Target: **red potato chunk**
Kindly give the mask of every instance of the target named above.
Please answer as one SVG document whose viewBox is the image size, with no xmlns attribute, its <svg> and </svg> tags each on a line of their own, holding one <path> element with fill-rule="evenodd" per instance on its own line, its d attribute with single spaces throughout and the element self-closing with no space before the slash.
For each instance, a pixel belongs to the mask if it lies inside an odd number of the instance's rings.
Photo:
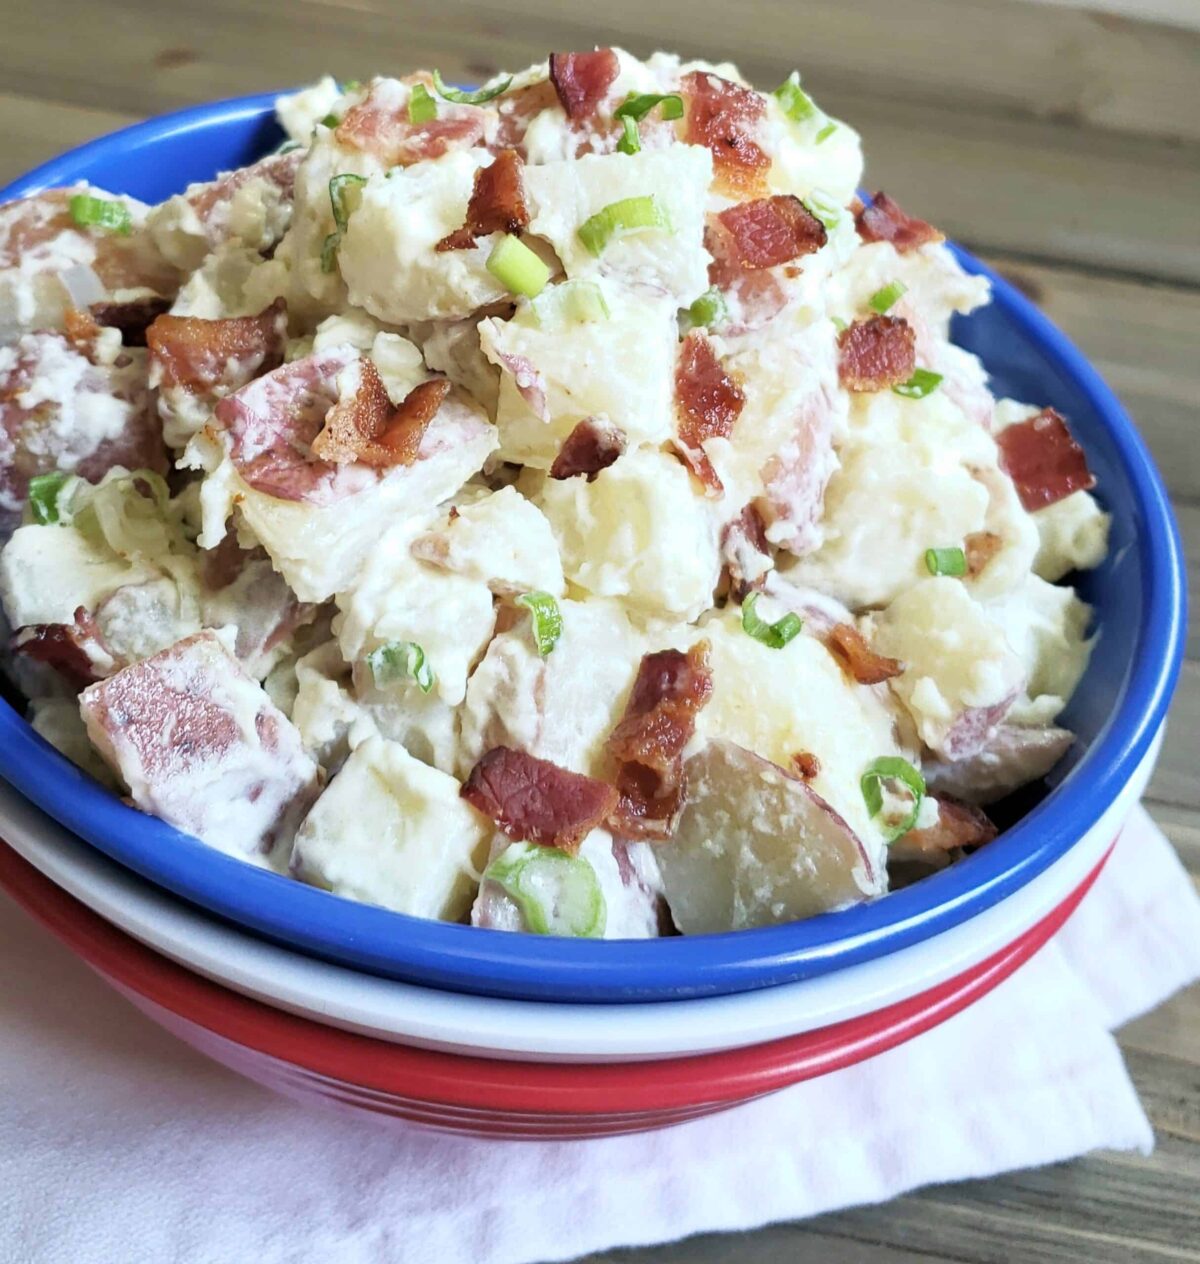
<svg viewBox="0 0 1200 1264">
<path fill-rule="evenodd" d="M 922 767 L 930 791 L 939 796 L 948 795 L 971 804 L 984 805 L 996 802 L 1024 785 L 1044 777 L 1066 754 L 1074 742 L 1074 734 L 1059 727 L 1029 728 L 1001 724 L 992 731 L 982 746 L 962 758 L 926 761 Z"/>
<path fill-rule="evenodd" d="M 717 932 L 789 922 L 858 902 L 882 892 L 883 875 L 877 873 L 862 843 L 841 816 L 800 778 L 732 742 L 714 739 L 686 763 L 687 803 L 671 840 L 656 849 L 666 896 L 675 923 L 684 934 Z"/>
<path fill-rule="evenodd" d="M 90 738 L 108 765 L 121 777 L 137 807 L 231 855 L 264 863 L 285 859 L 293 834 L 319 791 L 318 770 L 289 720 L 272 704 L 259 685 L 248 677 L 215 634 L 201 631 L 85 690 L 79 701 Z"/>
</svg>

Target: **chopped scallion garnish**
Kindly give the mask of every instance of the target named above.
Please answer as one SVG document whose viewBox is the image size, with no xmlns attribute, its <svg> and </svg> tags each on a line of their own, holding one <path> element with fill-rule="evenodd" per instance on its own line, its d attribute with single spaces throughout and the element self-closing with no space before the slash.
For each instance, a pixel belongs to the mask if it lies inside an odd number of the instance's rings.
<svg viewBox="0 0 1200 1264">
<path fill-rule="evenodd" d="M 637 121 L 631 116 L 627 115 L 622 118 L 623 133 L 616 146 L 618 152 L 630 155 L 638 153 L 641 148 L 639 131 Z"/>
<path fill-rule="evenodd" d="M 742 605 L 742 629 L 756 640 L 772 649 L 781 649 L 799 634 L 803 625 L 802 620 L 795 613 L 789 612 L 773 624 L 769 624 L 758 615 L 755 608 L 759 597 L 759 593 L 750 593 Z"/>
<path fill-rule="evenodd" d="M 809 210 L 824 226 L 828 230 L 834 229 L 841 220 L 841 208 L 826 196 L 814 191 L 810 195 L 805 204 Z"/>
<path fill-rule="evenodd" d="M 798 72 L 793 71 L 786 81 L 775 90 L 774 95 L 787 116 L 794 122 L 804 122 L 814 117 L 817 113 L 816 105 L 800 86 L 800 77 Z"/>
<path fill-rule="evenodd" d="M 630 118 L 640 122 L 657 106 L 662 105 L 661 118 L 669 121 L 681 118 L 684 112 L 682 97 L 678 94 L 630 94 L 626 99 L 614 112 L 616 118 Z"/>
<path fill-rule="evenodd" d="M 335 224 L 340 233 L 346 232 L 349 215 L 356 209 L 361 197 L 360 190 L 367 181 L 365 176 L 348 173 L 333 176 L 329 182 L 329 192 Z"/>
<path fill-rule="evenodd" d="M 362 86 L 361 80 L 353 79 L 345 83 L 341 90 L 343 94 L 346 94 L 358 91 Z"/>
<path fill-rule="evenodd" d="M 409 99 L 408 108 L 409 121 L 414 124 L 419 124 L 427 122 L 435 118 L 437 114 L 437 102 L 423 83 L 418 83 L 413 86 Z"/>
<path fill-rule="evenodd" d="M 68 204 L 69 212 L 74 223 L 79 226 L 104 229 L 121 235 L 129 235 L 132 230 L 132 219 L 129 209 L 123 202 L 97 198 L 82 193 L 70 197 Z"/>
<path fill-rule="evenodd" d="M 832 136 L 838 127 L 837 123 L 831 121 L 821 128 L 816 135 L 815 139 L 815 143 L 819 145 L 823 143 Z"/>
<path fill-rule="evenodd" d="M 893 392 L 906 398 L 923 399 L 936 390 L 943 380 L 943 375 L 923 368 L 918 368 L 906 382 L 892 387 Z"/>
<path fill-rule="evenodd" d="M 931 548 L 926 550 L 925 555 L 926 566 L 931 575 L 938 576 L 961 577 L 967 573 L 967 563 L 964 549 L 957 547 Z"/>
<path fill-rule="evenodd" d="M 482 879 L 498 884 L 519 907 L 529 931 L 533 933 L 588 938 L 603 937 L 607 919 L 606 902 L 595 871 L 585 858 L 556 849 L 520 842 L 510 846 L 486 868 Z"/>
<path fill-rule="evenodd" d="M 709 328 L 723 322 L 727 316 L 727 309 L 723 294 L 717 287 L 711 287 L 687 308 L 687 317 L 692 327 L 702 327 Z"/>
<path fill-rule="evenodd" d="M 563 630 L 563 622 L 561 612 L 556 599 L 549 593 L 542 591 L 532 591 L 517 598 L 517 604 L 530 609 L 535 642 L 540 656 L 545 658 L 552 652 Z"/>
<path fill-rule="evenodd" d="M 551 275 L 550 268 L 538 255 L 515 236 L 504 234 L 497 241 L 486 262 L 486 269 L 512 293 L 534 299 L 544 288 Z"/>
<path fill-rule="evenodd" d="M 55 471 L 43 475 L 35 476 L 30 479 L 28 489 L 29 504 L 34 523 L 41 525 L 57 524 L 60 520 L 59 498 L 64 486 L 73 476 L 65 471 Z"/>
<path fill-rule="evenodd" d="M 663 229 L 671 232 L 670 220 L 665 210 L 653 195 L 627 198 L 610 204 L 586 220 L 577 231 L 577 235 L 589 252 L 596 256 L 600 255 L 614 234 L 620 231 L 635 231 L 643 229 Z"/>
<path fill-rule="evenodd" d="M 870 307 L 879 314 L 885 314 L 907 291 L 907 287 L 902 281 L 893 281 L 872 294 L 868 301 Z"/>
<path fill-rule="evenodd" d="M 512 82 L 512 76 L 507 77 L 498 84 L 490 88 L 484 88 L 474 91 L 465 91 L 447 86 L 442 79 L 439 71 L 435 69 L 432 73 L 435 89 L 441 98 L 454 103 L 463 104 L 480 105 L 492 100 L 507 91 Z"/>
<path fill-rule="evenodd" d="M 836 330 L 840 333 L 845 331 L 848 327 L 847 322 L 839 317 L 833 315 L 831 318 Z"/>
<path fill-rule="evenodd" d="M 893 842 L 912 828 L 918 817 L 926 790 L 925 781 L 921 774 L 911 763 L 899 756 L 885 756 L 875 760 L 861 777 L 861 789 L 867 809 L 872 819 L 881 817 L 880 825 L 888 842 Z M 890 802 L 885 810 L 885 789 L 890 800 L 901 798 L 900 808 Z M 902 788 L 897 794 L 896 783 Z M 912 798 L 910 803 L 905 801 L 906 797 Z"/>
<path fill-rule="evenodd" d="M 548 288 L 526 309 L 537 326 L 553 330 L 568 324 L 579 324 L 597 322 L 609 319 L 611 314 L 603 292 L 597 283 L 584 280 L 572 280 Z"/>
<path fill-rule="evenodd" d="M 335 128 L 339 125 L 340 121 L 337 115 L 330 113 L 320 120 L 321 124 L 328 128 Z"/>
<path fill-rule="evenodd" d="M 392 641 L 372 651 L 367 655 L 366 660 L 377 688 L 384 689 L 398 681 L 411 678 L 423 693 L 430 693 L 435 683 L 435 676 L 421 646 L 412 641 Z"/>
</svg>

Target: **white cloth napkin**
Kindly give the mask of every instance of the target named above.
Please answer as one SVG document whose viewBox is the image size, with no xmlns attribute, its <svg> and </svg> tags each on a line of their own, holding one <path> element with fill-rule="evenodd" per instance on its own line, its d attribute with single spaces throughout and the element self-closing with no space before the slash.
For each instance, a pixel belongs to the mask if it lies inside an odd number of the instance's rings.
<svg viewBox="0 0 1200 1264">
<path fill-rule="evenodd" d="M 120 1261 L 124 1264 L 307 1264 L 517 1264 L 566 1259 L 608 1247 L 666 1241 L 701 1231 L 739 1229 L 892 1197 L 915 1186 L 1058 1161 L 1100 1147 L 1150 1151 L 1153 1136 L 1110 1031 L 1200 975 L 1200 901 L 1168 843 L 1139 808 L 1096 886 L 1055 941 L 996 991 L 937 1029 L 873 1060 L 726 1113 L 659 1133 L 578 1143 L 483 1142 L 410 1130 L 395 1132 L 341 1115 L 297 1107 L 200 1058 L 137 1014 L 5 899 L 0 908 L 0 1234 L 16 1264 Z"/>
</svg>

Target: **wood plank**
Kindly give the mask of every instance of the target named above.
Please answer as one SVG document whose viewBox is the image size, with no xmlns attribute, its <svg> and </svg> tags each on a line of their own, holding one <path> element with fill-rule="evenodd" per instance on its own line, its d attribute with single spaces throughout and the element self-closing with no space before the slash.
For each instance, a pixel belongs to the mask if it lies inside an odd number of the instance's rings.
<svg viewBox="0 0 1200 1264">
<path fill-rule="evenodd" d="M 1190 73 L 1200 41 L 1185 33 L 1142 26 L 1115 47 L 1090 15 L 968 0 L 920 0 L 902 7 L 880 0 L 810 6 L 799 23 L 792 8 L 770 0 L 750 0 L 732 25 L 721 6 L 693 5 L 683 36 L 673 9 L 616 0 L 604 19 L 638 52 L 662 43 L 739 58 L 757 81 L 770 85 L 800 56 L 818 95 L 865 133 L 872 183 L 881 184 L 976 246 L 1200 283 L 1200 136 L 1163 139 L 1080 126 L 1082 106 L 1046 96 L 1045 86 L 1075 77 L 1079 94 L 1096 79 L 1095 58 L 1107 66 L 1142 64 L 1146 97 L 1129 118 L 1190 119 L 1200 128 L 1200 78 Z M 188 102 L 303 81 L 325 70 L 347 76 L 429 62 L 456 76 L 477 77 L 500 63 L 516 67 L 542 56 L 548 46 L 592 42 L 595 25 L 578 12 L 547 13 L 535 0 L 513 0 L 501 22 L 489 4 L 421 1 L 408 6 L 402 26 L 384 0 L 270 0 L 250 8 L 229 0 L 209 2 L 201 29 L 186 8 L 134 0 L 85 5 L 76 0 L 60 6 L 70 17 L 71 41 L 58 38 L 59 24 L 30 6 L 12 16 L 0 52 L 0 68 L 9 92 L 120 112 L 155 112 Z M 123 36 L 103 59 L 92 52 L 109 44 L 115 26 Z M 1087 57 L 1077 51 L 1090 37 L 1101 42 Z M 282 28 L 304 32 L 304 39 L 279 40 Z M 1106 102 L 1122 98 L 1111 85 L 1101 94 Z"/>
<path fill-rule="evenodd" d="M 63 150 L 124 126 L 136 120 L 136 114 L 61 103 L 47 102 L 0 92 L 0 115 L 5 119 L 5 136 L 0 142 L 0 186 Z"/>
<path fill-rule="evenodd" d="M 1159 763 L 1148 788 L 1146 799 L 1200 811 L 1200 779 L 1197 775 L 1197 736 L 1200 732 L 1200 662 L 1188 661 L 1183 664 L 1179 685 L 1168 715 L 1168 729 Z"/>
<path fill-rule="evenodd" d="M 1184 864 L 1200 885 L 1200 811 L 1193 808 L 1147 799 L 1146 805 L 1152 817 L 1171 841 Z M 1190 741 L 1194 744 L 1195 733 L 1179 735 L 1179 742 Z M 1175 740 L 1169 733 L 1168 740 Z"/>
</svg>

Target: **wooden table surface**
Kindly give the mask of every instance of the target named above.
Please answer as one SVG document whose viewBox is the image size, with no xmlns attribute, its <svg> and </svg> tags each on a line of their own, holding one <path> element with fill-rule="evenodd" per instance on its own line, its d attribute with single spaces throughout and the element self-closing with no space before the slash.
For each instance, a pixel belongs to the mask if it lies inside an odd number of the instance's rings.
<svg viewBox="0 0 1200 1264">
<path fill-rule="evenodd" d="M 327 71 L 346 79 L 436 65 L 448 79 L 471 80 L 544 57 L 548 49 L 617 42 L 642 55 L 658 47 L 737 62 L 762 87 L 774 86 L 797 64 L 820 102 L 863 132 L 870 187 L 883 187 L 991 261 L 1038 302 L 1092 358 L 1129 407 L 1154 451 L 1175 502 L 1193 580 L 1188 656 L 1149 805 L 1197 881 L 1200 871 L 1200 593 L 1200 417 L 1200 2 L 1159 0 L 1152 10 L 1180 25 L 1158 25 L 1121 15 L 1148 9 L 1131 0 L 1072 0 L 1068 7 L 1014 0 L 695 0 L 685 7 L 637 0 L 477 3 L 460 0 L 196 0 L 184 6 L 153 0 L 40 0 L 8 0 L 0 45 L 0 183 L 72 144 L 148 115 L 199 101 L 306 82 Z M 1154 1155 L 1100 1154 L 1043 1170 L 931 1189 L 881 1206 L 737 1236 L 714 1235 L 664 1247 L 594 1256 L 589 1264 L 700 1264 L 707 1261 L 908 1264 L 918 1261 L 1200 1261 L 1200 986 L 1123 1031 L 1121 1044 L 1158 1136 Z"/>
</svg>

